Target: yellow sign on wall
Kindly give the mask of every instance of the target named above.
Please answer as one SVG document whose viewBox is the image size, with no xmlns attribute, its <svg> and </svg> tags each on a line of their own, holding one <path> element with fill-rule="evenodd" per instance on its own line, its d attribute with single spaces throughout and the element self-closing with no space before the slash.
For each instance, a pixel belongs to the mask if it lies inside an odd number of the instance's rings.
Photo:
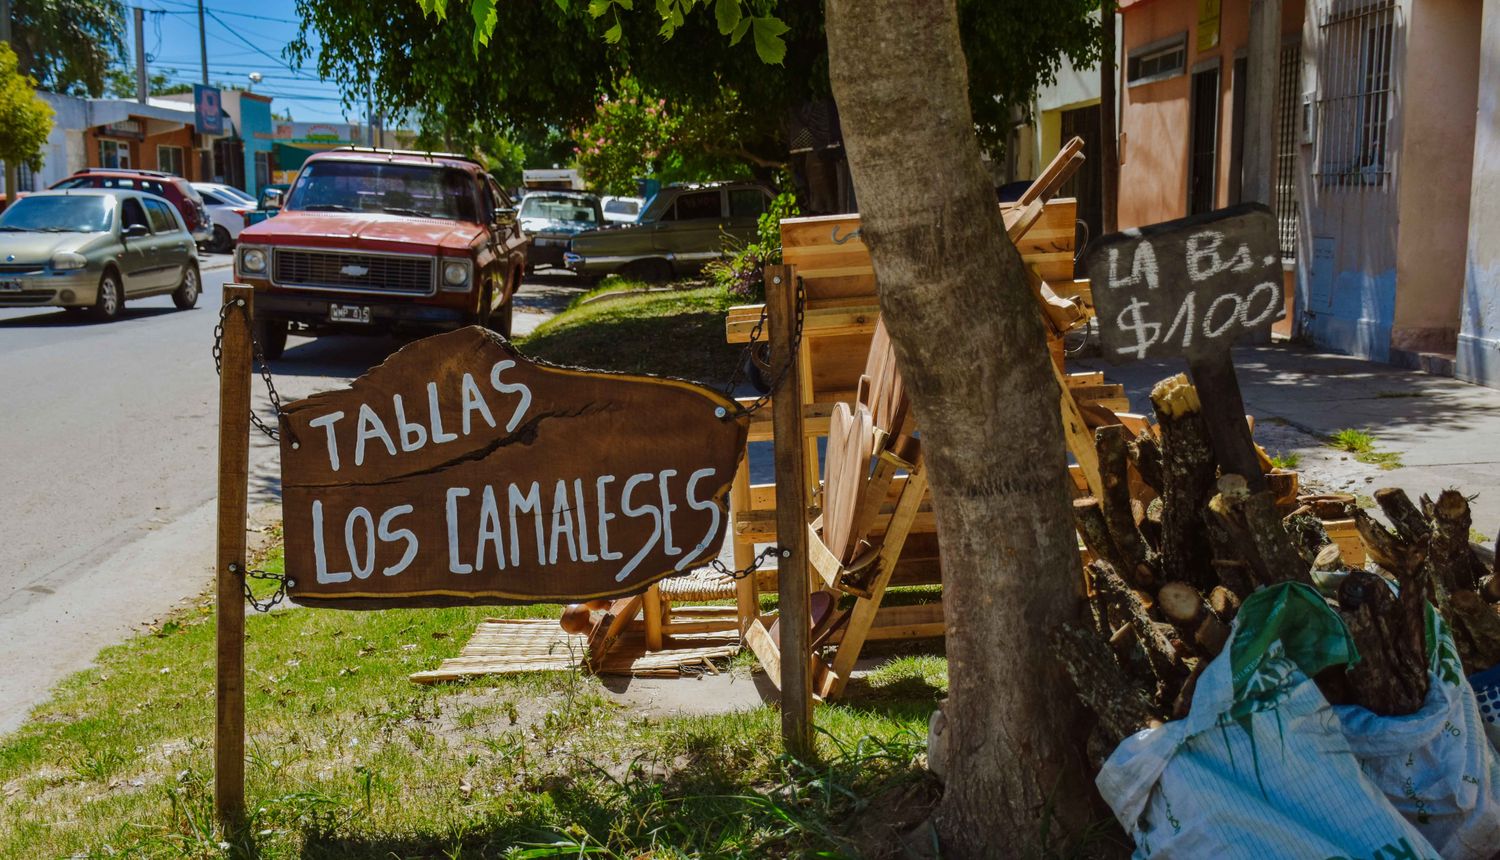
<svg viewBox="0 0 1500 860">
<path fill-rule="evenodd" d="M 1219 45 L 1220 31 L 1220 14 L 1221 0 L 1198 0 L 1198 16 L 1196 50 L 1200 53 L 1206 52 Z"/>
</svg>

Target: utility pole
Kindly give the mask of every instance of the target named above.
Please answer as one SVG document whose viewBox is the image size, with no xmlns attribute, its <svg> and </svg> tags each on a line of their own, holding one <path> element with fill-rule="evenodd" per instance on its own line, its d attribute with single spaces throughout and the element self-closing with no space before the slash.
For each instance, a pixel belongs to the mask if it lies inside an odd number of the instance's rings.
<svg viewBox="0 0 1500 860">
<path fill-rule="evenodd" d="M 1274 149 L 1275 103 L 1279 65 L 1282 0 L 1251 0 L 1247 54 L 1247 75 L 1244 146 L 1242 162 L 1242 199 L 1275 207 L 1273 173 Z"/>
<path fill-rule="evenodd" d="M 132 7 L 135 30 L 135 48 L 137 91 L 137 101 L 142 104 L 146 104 L 148 97 L 148 82 L 146 60 L 145 56 L 144 17 L 145 10 L 140 6 Z"/>
<path fill-rule="evenodd" d="M 1103 0 L 1100 11 L 1103 42 L 1100 63 L 1100 150 L 1097 155 L 1099 162 L 1100 196 L 1102 213 L 1101 230 L 1104 235 L 1118 231 L 1118 194 L 1119 172 L 1117 107 L 1117 84 L 1115 8 L 1117 0 Z"/>
<path fill-rule="evenodd" d="M 199 28 L 201 69 L 202 83 L 205 87 L 209 85 L 209 75 L 206 45 L 206 37 L 203 0 L 198 0 L 197 7 L 197 13 Z"/>
<path fill-rule="evenodd" d="M 12 42 L 11 29 L 12 4 L 11 0 L 0 0 L 0 40 L 8 45 Z"/>
</svg>

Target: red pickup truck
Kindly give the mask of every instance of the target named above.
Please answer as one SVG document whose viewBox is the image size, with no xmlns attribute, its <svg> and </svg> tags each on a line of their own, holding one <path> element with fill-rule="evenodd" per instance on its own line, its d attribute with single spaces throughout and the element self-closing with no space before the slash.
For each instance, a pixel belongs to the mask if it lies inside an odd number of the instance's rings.
<svg viewBox="0 0 1500 860">
<path fill-rule="evenodd" d="M 457 155 L 344 147 L 310 155 L 286 194 L 279 215 L 244 229 L 235 258 L 236 280 L 256 288 L 257 338 L 267 359 L 281 357 L 290 327 L 305 335 L 328 332 L 450 329 L 477 323 L 509 337 L 513 297 L 525 268 L 527 241 L 519 229 L 513 202 L 478 162 Z"/>
</svg>

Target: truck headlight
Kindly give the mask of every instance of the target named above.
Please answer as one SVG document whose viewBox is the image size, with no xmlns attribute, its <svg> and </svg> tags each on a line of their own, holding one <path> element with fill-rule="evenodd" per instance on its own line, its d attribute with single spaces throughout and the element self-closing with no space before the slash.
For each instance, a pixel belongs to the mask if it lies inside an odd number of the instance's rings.
<svg viewBox="0 0 1500 860">
<path fill-rule="evenodd" d="M 242 248 L 239 259 L 241 272 L 260 273 L 266 271 L 266 254 L 263 250 L 256 248 Z"/>
<path fill-rule="evenodd" d="M 443 267 L 443 280 L 445 289 L 466 289 L 470 279 L 470 264 L 465 261 L 446 262 Z"/>
<path fill-rule="evenodd" d="M 55 271 L 73 271 L 81 269 L 87 265 L 87 260 L 83 255 L 71 252 L 57 252 L 51 259 L 51 268 Z"/>
</svg>

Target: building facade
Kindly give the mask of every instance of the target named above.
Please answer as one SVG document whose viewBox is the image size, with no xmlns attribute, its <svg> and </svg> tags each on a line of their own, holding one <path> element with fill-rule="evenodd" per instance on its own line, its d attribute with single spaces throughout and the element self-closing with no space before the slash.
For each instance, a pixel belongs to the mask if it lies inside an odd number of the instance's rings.
<svg viewBox="0 0 1500 860">
<path fill-rule="evenodd" d="M 54 124 L 45 147 L 39 171 L 23 171 L 22 190 L 40 190 L 86 167 L 111 167 L 158 170 L 196 181 L 205 178 L 200 153 L 211 146 L 211 139 L 195 132 L 193 105 L 153 98 L 146 103 L 120 99 L 91 99 L 44 92 L 38 94 L 54 109 Z"/>
</svg>

